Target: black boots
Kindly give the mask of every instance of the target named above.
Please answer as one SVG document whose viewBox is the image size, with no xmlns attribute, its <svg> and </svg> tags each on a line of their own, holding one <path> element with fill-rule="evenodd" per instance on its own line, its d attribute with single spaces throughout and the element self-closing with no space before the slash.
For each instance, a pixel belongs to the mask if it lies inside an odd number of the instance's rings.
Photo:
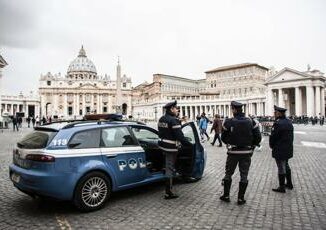
<svg viewBox="0 0 326 230">
<path fill-rule="evenodd" d="M 242 205 L 246 203 L 246 200 L 244 198 L 245 193 L 247 188 L 248 182 L 247 183 L 239 182 L 239 187 L 238 198 L 238 202 L 237 200 L 238 205 Z"/>
<path fill-rule="evenodd" d="M 279 187 L 275 189 L 272 189 L 272 191 L 281 193 L 285 193 L 286 192 L 285 189 L 285 174 L 280 174 L 278 175 L 279 179 Z"/>
<path fill-rule="evenodd" d="M 242 205 L 246 203 L 246 200 L 244 198 L 245 193 L 247 188 L 248 182 L 246 183 L 240 182 L 239 184 L 238 201 L 237 200 L 238 205 Z M 229 196 L 232 180 L 223 180 L 224 184 L 224 193 L 220 198 L 220 200 L 227 202 L 230 202 L 230 196 Z"/>
<path fill-rule="evenodd" d="M 172 192 L 172 186 L 173 180 L 172 178 L 168 178 L 166 181 L 165 188 L 165 193 L 166 193 L 164 197 L 166 199 L 174 199 L 179 197 L 178 195 Z"/>
<path fill-rule="evenodd" d="M 292 190 L 293 188 L 292 180 L 291 175 L 291 171 L 289 171 L 288 173 L 287 171 L 286 178 L 287 183 L 285 185 L 286 188 Z"/>
<path fill-rule="evenodd" d="M 230 189 L 232 181 L 233 180 L 223 180 L 224 189 L 224 193 L 220 198 L 220 200 L 227 202 L 230 202 L 230 196 L 229 198 Z"/>
</svg>

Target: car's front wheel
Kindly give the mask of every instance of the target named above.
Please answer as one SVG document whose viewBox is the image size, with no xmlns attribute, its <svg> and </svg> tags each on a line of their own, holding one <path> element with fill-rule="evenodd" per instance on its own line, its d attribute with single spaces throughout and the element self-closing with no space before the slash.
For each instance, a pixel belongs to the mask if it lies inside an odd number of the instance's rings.
<svg viewBox="0 0 326 230">
<path fill-rule="evenodd" d="M 77 208 L 83 211 L 92 211 L 100 209 L 104 206 L 106 201 L 109 197 L 111 193 L 111 187 L 109 178 L 104 174 L 100 172 L 91 172 L 83 177 L 78 183 L 76 187 L 73 201 Z"/>
</svg>

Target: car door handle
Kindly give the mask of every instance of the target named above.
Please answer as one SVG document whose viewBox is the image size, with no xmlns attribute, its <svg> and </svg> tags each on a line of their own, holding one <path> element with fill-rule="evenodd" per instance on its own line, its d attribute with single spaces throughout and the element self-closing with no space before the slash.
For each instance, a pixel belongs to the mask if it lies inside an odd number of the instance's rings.
<svg viewBox="0 0 326 230">
<path fill-rule="evenodd" d="M 117 157 L 116 153 L 115 155 L 106 155 L 106 158 L 113 158 Z"/>
</svg>

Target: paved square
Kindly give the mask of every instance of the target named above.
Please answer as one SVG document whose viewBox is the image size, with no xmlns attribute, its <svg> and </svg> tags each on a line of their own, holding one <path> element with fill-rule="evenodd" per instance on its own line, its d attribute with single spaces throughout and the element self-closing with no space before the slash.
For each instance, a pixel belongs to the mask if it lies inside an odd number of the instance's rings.
<svg viewBox="0 0 326 230">
<path fill-rule="evenodd" d="M 326 126 L 295 126 L 294 158 L 290 160 L 295 189 L 284 194 L 273 193 L 270 188 L 278 186 L 276 165 L 271 156 L 271 152 L 268 146 L 268 138 L 264 137 L 262 151 L 254 154 L 249 175 L 249 184 L 246 195 L 247 203 L 243 206 L 236 205 L 239 176 L 238 172 L 234 175 L 231 191 L 232 202 L 228 204 L 220 202 L 219 197 L 222 192 L 221 180 L 224 174 L 224 166 L 226 158 L 225 148 L 213 147 L 208 142 L 204 144 L 208 152 L 208 161 L 203 179 L 195 183 L 178 183 L 176 187 L 181 197 L 175 200 L 163 200 L 163 193 L 164 185 L 159 183 L 113 194 L 112 198 L 103 209 L 92 213 L 80 213 L 68 202 L 34 200 L 14 188 L 8 177 L 8 166 L 11 162 L 13 147 L 18 138 L 29 130 L 25 129 L 17 134 L 10 130 L 0 131 L 0 229 L 22 229 L 27 227 L 31 229 L 169 229 L 326 229 L 326 149 L 319 147 L 326 144 Z M 317 145 L 303 143 L 322 143 Z"/>
</svg>

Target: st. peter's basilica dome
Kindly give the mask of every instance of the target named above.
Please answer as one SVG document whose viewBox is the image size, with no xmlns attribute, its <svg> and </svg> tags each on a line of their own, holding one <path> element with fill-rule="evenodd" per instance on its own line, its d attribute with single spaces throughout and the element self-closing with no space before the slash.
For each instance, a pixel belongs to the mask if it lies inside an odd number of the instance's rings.
<svg viewBox="0 0 326 230">
<path fill-rule="evenodd" d="M 96 75 L 97 73 L 96 68 L 92 61 L 91 60 L 87 58 L 86 53 L 83 47 L 84 46 L 82 46 L 79 52 L 79 53 L 78 57 L 71 62 L 68 68 L 68 72 L 67 70 L 68 75 L 80 74 L 81 73 L 86 72 L 89 74 Z"/>
</svg>

